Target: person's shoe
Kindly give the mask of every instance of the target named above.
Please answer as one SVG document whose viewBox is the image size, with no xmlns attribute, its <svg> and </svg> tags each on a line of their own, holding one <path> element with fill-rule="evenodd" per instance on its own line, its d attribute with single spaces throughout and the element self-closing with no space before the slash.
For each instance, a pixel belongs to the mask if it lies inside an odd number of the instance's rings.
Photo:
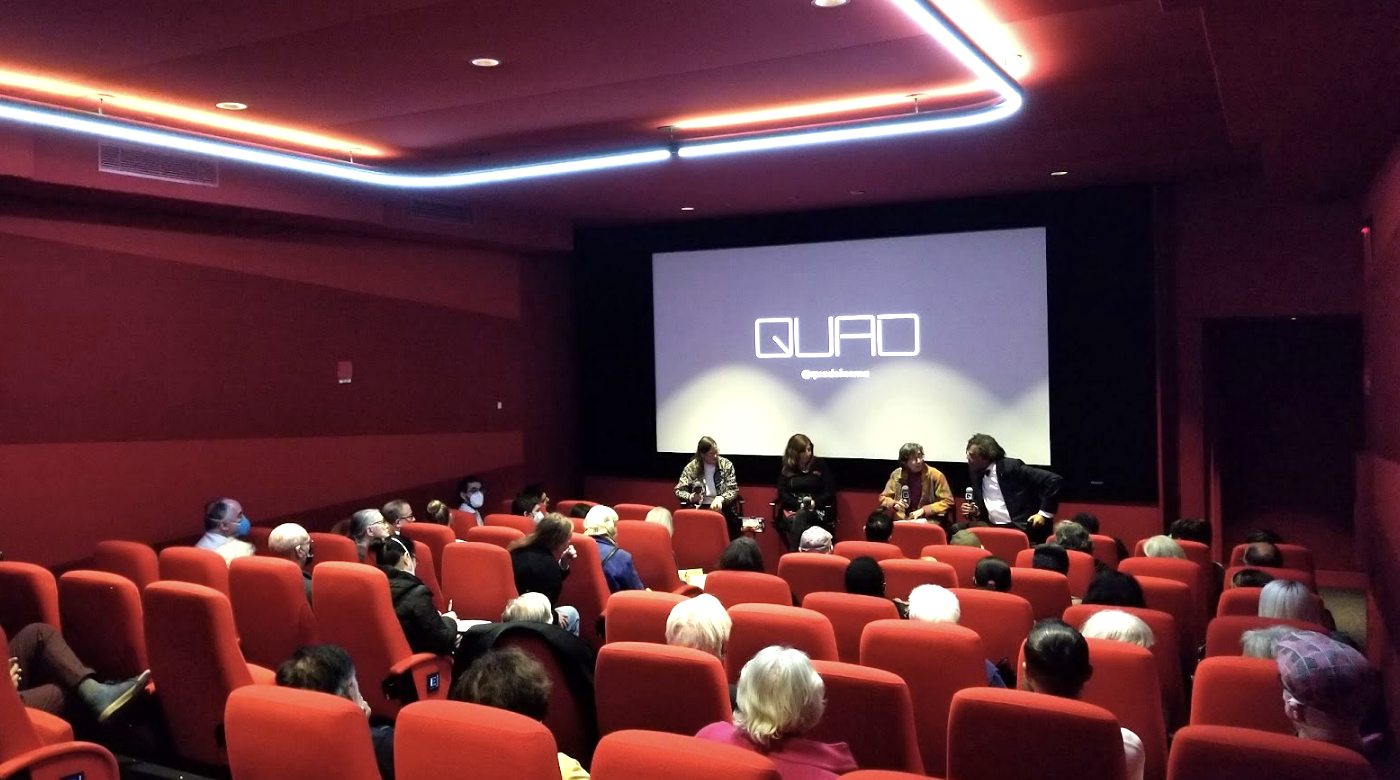
<svg viewBox="0 0 1400 780">
<path fill-rule="evenodd" d="M 100 683 L 93 680 L 87 680 L 79 687 L 79 694 L 94 714 L 98 723 L 104 723 L 110 719 L 128 704 L 145 693 L 151 677 L 151 670 L 146 670 L 136 677 L 123 681 L 112 683 Z"/>
</svg>

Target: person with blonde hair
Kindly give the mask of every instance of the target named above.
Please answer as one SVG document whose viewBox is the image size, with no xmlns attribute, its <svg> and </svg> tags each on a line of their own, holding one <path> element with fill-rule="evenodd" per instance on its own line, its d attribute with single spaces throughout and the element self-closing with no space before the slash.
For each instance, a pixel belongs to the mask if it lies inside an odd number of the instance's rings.
<svg viewBox="0 0 1400 780">
<path fill-rule="evenodd" d="M 1132 614 L 1119 610 L 1104 610 L 1094 614 L 1081 626 L 1081 634 L 1086 638 L 1104 639 L 1125 642 L 1149 649 L 1155 644 L 1155 636 L 1152 630 L 1143 620 Z"/>
<path fill-rule="evenodd" d="M 667 645 L 686 647 L 700 650 L 723 660 L 726 646 L 732 627 L 732 621 L 724 607 L 713 595 L 703 594 L 677 604 L 671 611 L 666 622 L 665 634 Z"/>
<path fill-rule="evenodd" d="M 657 506 L 651 509 L 645 517 L 645 521 L 659 524 L 666 528 L 668 535 L 673 535 L 674 531 L 672 514 L 668 508 Z"/>
<path fill-rule="evenodd" d="M 1146 540 L 1143 549 L 1145 557 L 1187 559 L 1185 552 L 1177 541 L 1166 535 L 1156 535 Z"/>
<path fill-rule="evenodd" d="M 1260 592 L 1258 611 L 1258 617 L 1290 619 L 1314 623 L 1318 623 L 1320 618 L 1314 596 L 1303 583 L 1289 580 L 1276 579 L 1264 585 Z"/>
<path fill-rule="evenodd" d="M 732 722 L 716 722 L 697 732 L 699 738 L 748 749 L 772 760 L 782 780 L 826 780 L 858 769 L 847 743 L 822 743 L 803 736 L 820 722 L 825 707 L 823 682 L 805 653 L 787 646 L 770 646 L 759 651 L 741 670 L 737 694 L 738 709 L 734 712 Z"/>
<path fill-rule="evenodd" d="M 518 622 L 531 622 L 551 624 L 555 624 L 555 616 L 548 598 L 542 594 L 535 592 L 527 592 L 520 595 L 508 602 L 501 616 L 501 623 Z"/>
<path fill-rule="evenodd" d="M 593 538 L 597 545 L 603 572 L 610 594 L 623 590 L 644 590 L 645 588 L 636 571 L 631 554 L 617 546 L 615 538 L 618 515 L 612 508 L 602 505 L 595 505 L 588 509 L 584 522 L 584 534 Z"/>
</svg>

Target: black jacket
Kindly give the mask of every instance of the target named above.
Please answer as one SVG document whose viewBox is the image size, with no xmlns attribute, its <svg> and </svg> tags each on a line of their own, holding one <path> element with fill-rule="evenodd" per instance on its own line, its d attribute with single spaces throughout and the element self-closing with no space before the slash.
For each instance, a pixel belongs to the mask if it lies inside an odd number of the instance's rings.
<svg viewBox="0 0 1400 780">
<path fill-rule="evenodd" d="M 1024 529 L 1029 516 L 1043 510 L 1052 516 L 1058 508 L 1058 496 L 1063 478 L 1052 472 L 1027 465 L 1020 459 L 1005 457 L 993 465 L 1012 522 Z M 982 493 L 982 474 L 973 474 L 971 480 L 975 501 L 981 517 L 987 519 L 987 512 Z"/>
<path fill-rule="evenodd" d="M 509 551 L 512 559 L 515 584 L 518 593 L 537 592 L 547 596 L 553 608 L 561 606 L 559 600 L 564 581 L 569 572 L 560 568 L 559 562 L 550 551 L 540 546 L 531 545 Z"/>
<path fill-rule="evenodd" d="M 411 650 L 415 653 L 430 653 L 440 655 L 452 655 L 456 646 L 457 626 L 454 621 L 439 614 L 433 601 L 432 593 L 424 583 L 414 575 L 402 570 L 381 567 L 388 577 L 390 593 L 396 614 Z"/>
<path fill-rule="evenodd" d="M 799 472 L 790 476 L 780 472 L 777 487 L 778 502 L 781 508 L 790 511 L 796 511 L 801 508 L 799 501 L 799 496 L 807 496 L 812 498 L 817 509 L 835 509 L 835 489 L 832 473 L 822 459 L 814 457 L 809 464 L 809 470 L 805 473 Z"/>
</svg>

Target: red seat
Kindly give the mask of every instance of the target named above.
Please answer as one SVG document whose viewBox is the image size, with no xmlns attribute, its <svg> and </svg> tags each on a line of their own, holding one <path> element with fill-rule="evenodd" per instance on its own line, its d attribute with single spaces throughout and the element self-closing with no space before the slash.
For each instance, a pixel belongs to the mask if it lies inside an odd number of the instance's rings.
<svg viewBox="0 0 1400 780">
<path fill-rule="evenodd" d="M 1206 544 L 1188 540 L 1175 540 L 1182 549 L 1187 559 L 1209 570 L 1212 564 L 1210 547 Z M 1146 539 L 1141 539 L 1134 546 L 1133 557 L 1146 557 L 1145 552 Z"/>
<path fill-rule="evenodd" d="M 1223 616 L 1212 620 L 1207 630 L 1204 657 L 1227 656 L 1239 656 L 1242 652 L 1241 640 L 1244 632 L 1273 625 L 1288 625 L 1303 630 L 1313 631 L 1327 635 L 1327 630 L 1319 625 L 1304 621 L 1279 618 L 1266 618 L 1255 616 Z"/>
<path fill-rule="evenodd" d="M 454 509 L 449 509 L 449 529 L 460 539 L 465 539 L 468 531 L 472 528 L 478 527 L 478 516 L 464 510 Z"/>
<path fill-rule="evenodd" d="M 559 750 L 587 765 L 596 744 L 596 708 L 593 700 L 578 697 L 569 683 L 570 677 L 565 672 L 552 647 L 540 635 L 523 631 L 504 634 L 497 644 L 498 648 L 513 647 L 521 649 L 539 662 L 552 683 L 544 725 L 552 734 Z M 596 667 L 590 665 L 584 672 L 591 680 Z M 554 770 L 557 777 L 558 766 Z"/>
<path fill-rule="evenodd" d="M 1004 780 L 1025 775 L 1030 767 L 1042 768 L 1052 776 L 1057 776 L 1111 780 L 1123 777 L 1125 762 L 1119 723 L 1108 710 L 1084 702 L 1025 691 L 984 688 L 959 691 L 953 696 L 949 718 L 947 778 L 951 780 Z M 987 735 L 1005 735 L 989 749 Z"/>
<path fill-rule="evenodd" d="M 600 736 L 628 729 L 643 729 L 691 736 L 710 723 L 729 720 L 732 716 L 728 686 L 723 665 L 716 657 L 700 650 L 639 642 L 612 642 L 599 651 L 595 673 L 596 703 Z"/>
<path fill-rule="evenodd" d="M 843 557 L 835 555 L 821 555 L 806 553 L 789 553 L 781 556 L 778 561 L 777 576 L 786 581 L 794 596 L 799 602 L 811 593 L 820 591 L 845 592 L 845 573 L 850 561 Z"/>
<path fill-rule="evenodd" d="M 464 537 L 466 541 L 493 545 L 503 548 L 508 548 L 511 543 L 518 539 L 522 538 L 526 535 L 517 529 L 503 526 L 473 526 L 466 531 Z"/>
<path fill-rule="evenodd" d="M 368 721 L 356 703 L 342 697 L 319 692 L 274 686 L 248 686 L 230 693 L 225 709 L 226 735 L 230 770 L 234 777 L 268 780 L 302 780 L 313 777 L 333 777 L 339 780 L 379 780 Z"/>
<path fill-rule="evenodd" d="M 1134 732 L 1142 740 L 1144 751 L 1144 780 L 1164 780 L 1167 760 L 1167 730 L 1155 658 L 1150 650 L 1126 642 L 1090 638 L 1088 642 L 1093 673 L 1079 697 L 1080 701 L 1102 707 L 1114 715 L 1122 727 Z"/>
<path fill-rule="evenodd" d="M 150 583 L 160 579 L 158 558 L 154 550 L 148 545 L 139 542 L 109 540 L 97 542 L 94 551 L 94 569 L 119 575 L 131 580 L 140 590 Z"/>
<path fill-rule="evenodd" d="M 354 541 L 348 537 L 340 534 L 317 532 L 311 532 L 309 536 L 314 546 L 315 556 L 313 563 L 313 573 L 315 566 L 329 562 L 360 563 L 359 551 Z"/>
<path fill-rule="evenodd" d="M 252 526 L 245 540 L 253 545 L 256 555 L 270 555 L 269 542 L 272 528 L 263 526 Z"/>
<path fill-rule="evenodd" d="M 134 582 L 124 577 L 106 572 L 76 570 L 64 573 L 58 584 L 65 639 L 74 653 L 96 672 L 99 679 L 126 679 L 136 676 L 148 667 L 140 594 Z"/>
<path fill-rule="evenodd" d="M 1262 588 L 1257 587 L 1249 588 L 1228 588 L 1222 592 L 1216 611 L 1216 616 L 1240 615 L 1245 616 L 1257 615 L 1259 602 Z"/>
<path fill-rule="evenodd" d="M 566 517 L 570 517 L 571 511 L 575 505 L 583 504 L 591 508 L 596 502 L 574 499 L 576 500 L 561 500 L 556 503 L 554 511 Z"/>
<path fill-rule="evenodd" d="M 922 774 L 923 766 L 919 751 L 912 702 L 908 687 L 901 677 L 891 672 L 847 663 L 817 660 L 812 663 L 825 685 L 826 710 L 820 722 L 805 736 L 823 742 L 844 742 L 849 746 L 858 766 L 874 769 L 890 769 Z"/>
<path fill-rule="evenodd" d="M 439 578 L 431 549 L 423 542 L 410 539 L 414 548 L 414 558 L 416 562 L 415 574 L 432 593 L 435 607 L 440 613 L 446 611 L 447 603 L 441 589 Z"/>
<path fill-rule="evenodd" d="M 627 520 L 645 521 L 647 516 L 655 507 L 655 505 L 630 503 L 621 503 L 613 506 L 614 511 L 616 512 L 620 521 Z"/>
<path fill-rule="evenodd" d="M 226 595 L 206 586 L 177 581 L 159 581 L 146 587 L 142 593 L 146 645 L 163 715 L 176 752 L 185 758 L 211 765 L 222 765 L 228 762 L 221 737 L 226 699 L 233 690 L 257 683 L 272 683 L 273 672 L 247 663 L 240 652 L 231 607 Z"/>
<path fill-rule="evenodd" d="M 841 776 L 842 780 L 926 780 L 927 776 L 921 773 L 886 770 L 873 769 L 869 770 L 858 770 Z"/>
<path fill-rule="evenodd" d="M 894 544 L 877 542 L 861 541 L 844 541 L 836 543 L 833 550 L 835 554 L 851 560 L 860 557 L 870 557 L 878 561 L 890 559 L 905 559 L 906 557 L 902 549 Z"/>
<path fill-rule="evenodd" d="M 179 546 L 162 549 L 158 556 L 161 580 L 183 582 L 200 585 L 211 588 L 227 596 L 229 591 L 228 582 L 228 562 L 216 552 L 196 547 Z"/>
<path fill-rule="evenodd" d="M 315 618 L 306 597 L 302 569 L 291 560 L 266 556 L 244 556 L 231 562 L 229 568 L 230 599 L 244 657 L 250 662 L 275 670 L 300 647 L 319 643 Z"/>
<path fill-rule="evenodd" d="M 496 708 L 460 702 L 428 701 L 414 703 L 404 708 L 396 724 L 394 739 L 396 776 L 402 780 L 456 780 L 463 777 L 496 777 L 517 780 L 560 780 L 560 771 L 555 740 L 544 725 L 526 716 Z M 471 756 L 471 771 L 464 772 L 462 762 L 464 756 Z"/>
<path fill-rule="evenodd" d="M 1275 545 L 1281 554 L 1283 566 L 1279 568 L 1299 570 L 1311 573 L 1315 573 L 1314 559 L 1310 548 L 1301 545 L 1282 543 Z M 1248 544 L 1241 544 L 1232 548 L 1228 567 L 1257 568 L 1259 567 L 1245 567 L 1244 556 Z"/>
<path fill-rule="evenodd" d="M 614 642 L 647 642 L 666 645 L 666 623 L 675 605 L 687 599 L 682 595 L 659 591 L 620 591 L 610 596 L 606 609 L 606 641 L 610 644 Z"/>
<path fill-rule="evenodd" d="M 604 643 L 597 629 L 598 620 L 603 614 L 610 594 L 602 569 L 597 543 L 590 537 L 575 533 L 572 537 L 572 544 L 578 555 L 571 564 L 569 575 L 564 581 L 560 597 L 561 604 L 556 606 L 569 605 L 578 610 L 580 617 L 580 637 L 596 649 Z"/>
<path fill-rule="evenodd" d="M 992 553 L 986 549 L 957 545 L 945 545 L 940 547 L 924 548 L 921 557 L 931 557 L 940 562 L 951 566 L 955 571 L 959 585 L 970 584 L 974 581 L 974 574 L 977 563 L 984 558 L 994 557 Z"/>
<path fill-rule="evenodd" d="M 1094 556 L 1078 551 L 1071 550 L 1066 551 L 1069 562 L 1069 572 L 1068 577 L 1071 595 L 1076 598 L 1082 598 L 1095 574 Z M 1018 569 L 1029 569 L 1034 568 L 1032 564 L 1035 551 L 1027 549 L 1018 553 L 1013 565 Z M 1013 572 L 1013 583 L 1015 579 L 1015 572 Z"/>
<path fill-rule="evenodd" d="M 719 558 L 729 543 L 728 531 L 722 513 L 706 509 L 682 509 L 674 512 L 672 542 L 679 570 L 701 568 L 707 571 L 715 567 Z"/>
<path fill-rule="evenodd" d="M 499 622 L 507 604 L 518 595 L 515 584 L 511 557 L 505 549 L 495 545 L 469 541 L 452 544 L 444 549 L 443 596 L 452 603 L 453 610 L 459 619 L 472 619 Z"/>
<path fill-rule="evenodd" d="M 1002 560 L 1009 563 L 1016 560 L 1017 553 L 1030 548 L 1029 539 L 1026 533 L 1016 528 L 988 527 L 974 527 L 969 529 L 981 541 L 983 548 Z"/>
<path fill-rule="evenodd" d="M 907 599 L 914 588 L 924 584 L 935 584 L 947 588 L 958 587 L 959 580 L 953 567 L 948 564 L 930 560 L 900 558 L 879 561 L 886 580 L 886 596 L 890 598 Z"/>
<path fill-rule="evenodd" d="M 1031 605 L 1033 617 L 1037 621 L 1061 616 L 1072 603 L 1068 577 L 1053 571 L 1027 568 L 1017 568 L 1012 572 L 1010 593 L 1026 599 Z"/>
<path fill-rule="evenodd" d="M 1290 735 L 1296 732 L 1282 705 L 1282 685 L 1275 660 L 1222 655 L 1205 659 L 1198 665 L 1194 681 L 1190 717 L 1190 725 L 1210 725 L 1239 727 Z"/>
<path fill-rule="evenodd" d="M 892 601 L 886 598 L 835 592 L 816 592 L 807 595 L 802 602 L 802 607 L 824 614 L 831 623 L 835 633 L 840 661 L 850 664 L 859 664 L 861 637 L 866 625 L 877 620 L 899 618 L 898 611 Z"/>
<path fill-rule="evenodd" d="M 484 526 L 505 527 L 515 529 L 526 535 L 533 533 L 536 525 L 531 518 L 518 514 L 486 514 L 483 518 Z"/>
<path fill-rule="evenodd" d="M 961 588 L 952 591 L 958 599 L 961 611 L 960 625 L 976 632 L 981 637 L 986 658 L 996 663 L 1003 661 L 1013 664 L 1033 624 L 1033 616 L 1030 604 L 1026 599 L 1011 594 L 985 590 Z"/>
<path fill-rule="evenodd" d="M 8 635 L 13 635 L 26 626 L 33 623 L 42 623 L 61 629 L 61 616 L 59 605 L 57 581 L 50 570 L 35 564 L 11 561 L 0 561 L 0 628 Z"/>
<path fill-rule="evenodd" d="M 616 540 L 618 547 L 627 551 L 632 555 L 634 567 L 643 584 L 652 590 L 697 595 L 701 592 L 700 588 L 684 584 L 679 576 L 670 533 L 660 524 L 636 520 L 622 520 L 617 523 Z"/>
<path fill-rule="evenodd" d="M 978 688 L 986 686 L 985 654 L 980 637 L 970 629 L 955 625 L 903 620 L 881 620 L 868 625 L 862 639 L 861 665 L 890 671 L 902 678 L 909 688 L 914 707 L 915 720 L 923 765 L 926 771 L 939 772 L 947 761 L 950 705 L 955 692 L 967 688 Z M 930 673 L 930 659 L 937 659 L 937 673 Z M 1015 733 L 1000 729 L 989 733 L 1010 734 Z M 978 744 L 985 745 L 985 736 Z"/>
<path fill-rule="evenodd" d="M 25 707 L 15 690 L 8 673 L 0 684 L 0 763 L 8 761 L 13 757 L 36 749 L 74 741 L 74 731 L 68 722 L 59 717 L 40 710 Z M 0 631 L 0 657 L 11 658 L 7 639 L 2 631 Z"/>
<path fill-rule="evenodd" d="M 727 610 L 733 622 L 724 660 L 729 682 L 737 682 L 743 666 L 761 650 L 772 645 L 787 645 L 803 651 L 813 660 L 839 660 L 834 630 L 829 620 L 820 613 L 798 607 L 754 603 L 738 604 Z"/>
<path fill-rule="evenodd" d="M 113 756 L 104 748 L 96 744 L 73 742 L 73 731 L 60 719 L 42 712 L 25 708 L 9 676 L 5 674 L 0 682 L 0 777 L 34 780 L 59 780 L 77 778 L 84 780 L 119 780 L 118 769 Z M 8 643 L 0 631 L 0 657 L 10 658 Z"/>
<path fill-rule="evenodd" d="M 419 700 L 446 698 L 452 659 L 426 653 L 412 654 L 395 614 L 384 572 L 373 566 L 340 562 L 331 562 L 316 566 L 313 572 L 314 611 L 322 642 L 341 645 L 354 659 L 364 698 L 376 715 L 393 719 L 402 704 L 385 694 L 383 682 L 391 678 L 410 678 Z"/>
<path fill-rule="evenodd" d="M 645 778 L 664 778 L 668 780 L 782 780 L 771 760 L 755 752 L 737 746 L 722 744 L 689 736 L 634 730 L 611 733 L 600 742 L 591 769 L 591 780 L 641 780 Z"/>
<path fill-rule="evenodd" d="M 1239 566 L 1228 569 L 1225 574 L 1224 580 L 1226 589 L 1230 588 L 1235 575 L 1246 569 L 1252 569 L 1269 574 L 1273 579 L 1279 579 L 1297 581 L 1302 583 L 1312 592 L 1316 593 L 1316 583 L 1314 574 L 1310 571 L 1299 569 L 1288 569 L 1280 568 Z"/>
<path fill-rule="evenodd" d="M 433 568 L 440 576 L 443 570 L 443 552 L 446 547 L 457 541 L 457 536 L 449 527 L 425 522 L 404 523 L 400 532 L 409 539 L 425 544 L 431 552 Z"/>
<path fill-rule="evenodd" d="M 1170 614 L 1157 610 L 1099 605 L 1075 605 L 1066 610 L 1063 617 L 1064 621 L 1077 629 L 1081 629 L 1090 616 L 1100 611 L 1119 610 L 1135 616 L 1143 620 L 1153 632 L 1155 641 L 1151 651 L 1155 659 L 1166 721 L 1169 726 L 1181 725 L 1186 719 L 1186 707 L 1182 653 L 1176 621 Z"/>
<path fill-rule="evenodd" d="M 1188 586 L 1191 592 L 1192 606 L 1189 614 L 1197 637 L 1201 636 L 1209 617 L 1209 601 L 1211 589 L 1209 582 L 1209 570 L 1191 561 L 1174 558 L 1135 558 L 1120 562 L 1119 571 L 1139 578 L 1152 577 L 1177 581 Z"/>
<path fill-rule="evenodd" d="M 1119 556 L 1117 542 L 1113 537 L 1099 534 L 1090 534 L 1094 546 L 1092 555 L 1095 559 L 1102 562 L 1112 570 L 1116 570 L 1120 561 Z"/>
<path fill-rule="evenodd" d="M 776 576 L 762 573 L 742 571 L 713 571 L 706 575 L 704 591 L 716 597 L 726 608 L 745 603 L 760 603 L 791 606 L 793 602 L 791 589 L 786 581 Z"/>
<path fill-rule="evenodd" d="M 1194 600 L 1191 590 L 1187 585 L 1173 580 L 1145 576 L 1136 578 L 1143 592 L 1147 608 L 1169 614 L 1174 618 L 1178 633 L 1178 645 L 1182 654 L 1182 668 L 1188 671 L 1193 668 L 1204 635 L 1197 632 L 1193 618 Z"/>
<path fill-rule="evenodd" d="M 911 521 L 894 521 L 890 543 L 900 548 L 906 558 L 916 559 L 928 553 L 923 552 L 928 546 L 946 546 L 948 542 L 947 534 L 942 527 L 935 523 L 922 523 Z"/>
<path fill-rule="evenodd" d="M 1271 780 L 1370 780 L 1375 776 L 1367 760 L 1357 752 L 1324 742 L 1246 729 L 1217 726 L 1188 726 L 1175 734 L 1168 766 L 1167 780 L 1237 780 L 1244 777 L 1259 777 Z"/>
</svg>

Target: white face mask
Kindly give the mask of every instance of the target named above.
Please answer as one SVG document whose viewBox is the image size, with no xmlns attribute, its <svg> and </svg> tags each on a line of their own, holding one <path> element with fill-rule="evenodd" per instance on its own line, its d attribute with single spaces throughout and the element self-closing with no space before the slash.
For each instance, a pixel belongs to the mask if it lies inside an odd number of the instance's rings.
<svg viewBox="0 0 1400 780">
<path fill-rule="evenodd" d="M 484 496 L 482 492 L 478 490 L 468 494 L 468 503 L 473 508 L 479 508 L 483 506 L 484 502 Z"/>
<path fill-rule="evenodd" d="M 534 523 L 537 525 L 541 522 L 544 516 L 543 512 L 536 510 L 533 514 L 532 518 Z"/>
</svg>

